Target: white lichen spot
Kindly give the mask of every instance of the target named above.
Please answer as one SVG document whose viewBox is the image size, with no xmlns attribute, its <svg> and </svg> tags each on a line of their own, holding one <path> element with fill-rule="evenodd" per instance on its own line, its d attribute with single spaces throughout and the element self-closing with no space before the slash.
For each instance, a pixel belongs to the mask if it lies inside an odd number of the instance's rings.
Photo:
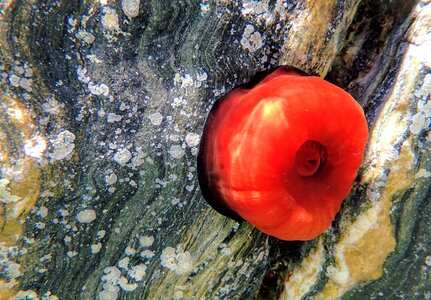
<svg viewBox="0 0 431 300">
<path fill-rule="evenodd" d="M 41 218 L 43 219 L 44 218 L 48 216 L 48 212 L 49 212 L 48 208 L 44 207 L 46 206 L 41 206 L 36 213 L 36 215 L 37 215 Z"/>
<path fill-rule="evenodd" d="M 33 76 L 33 72 L 32 68 L 28 65 L 26 65 L 25 68 L 24 76 L 27 77 L 31 77 Z"/>
<path fill-rule="evenodd" d="M 182 78 L 181 76 L 181 81 L 182 87 L 192 86 L 193 84 L 193 79 L 190 74 L 185 74 Z"/>
<path fill-rule="evenodd" d="M 42 230 L 46 228 L 46 223 L 42 222 L 36 222 L 34 226 L 36 228 L 40 230 Z"/>
<path fill-rule="evenodd" d="M 420 88 L 418 88 L 414 95 L 416 97 L 420 99 L 417 103 L 417 113 L 413 116 L 411 120 L 411 124 L 409 127 L 411 133 L 416 134 L 420 133 L 424 130 L 428 128 L 431 122 L 431 100 L 429 99 L 431 87 L 431 75 L 427 74 L 424 78 Z"/>
<path fill-rule="evenodd" d="M 77 221 L 81 223 L 90 223 L 96 219 L 96 213 L 94 210 L 90 209 L 86 209 L 78 213 L 76 217 Z"/>
<path fill-rule="evenodd" d="M 99 64 L 103 63 L 103 60 L 99 59 L 96 55 L 92 54 L 88 54 L 85 56 L 89 61 L 90 62 L 95 64 Z"/>
<path fill-rule="evenodd" d="M 180 136 L 176 134 L 172 134 L 170 135 L 169 136 L 169 140 L 173 141 L 174 142 L 179 142 L 180 140 Z"/>
<path fill-rule="evenodd" d="M 28 160 L 24 159 L 17 159 L 13 165 L 11 167 L 2 169 L 2 173 L 5 178 L 7 178 L 12 181 L 19 182 L 23 181 L 28 173 L 30 167 L 30 163 Z"/>
<path fill-rule="evenodd" d="M 412 118 L 412 122 L 409 128 L 411 133 L 416 134 L 418 134 L 423 130 L 429 126 L 430 122 L 430 118 L 428 118 L 421 112 L 417 112 Z"/>
<path fill-rule="evenodd" d="M 77 19 L 76 19 L 72 17 L 68 17 L 67 20 L 68 24 L 72 27 L 76 27 L 78 23 Z"/>
<path fill-rule="evenodd" d="M 122 0 L 121 4 L 124 14 L 131 18 L 135 17 L 139 15 L 139 12 L 140 0 Z"/>
<path fill-rule="evenodd" d="M 161 257 L 161 262 L 162 266 L 167 268 L 171 270 L 175 270 L 177 265 L 176 254 L 175 248 L 171 247 L 166 247 L 163 251 Z"/>
<path fill-rule="evenodd" d="M 145 250 L 141 252 L 140 256 L 143 258 L 151 259 L 149 258 L 151 258 L 155 255 L 154 251 L 149 250 Z"/>
<path fill-rule="evenodd" d="M 50 253 L 48 254 L 43 256 L 39 258 L 40 263 L 41 262 L 50 261 L 52 258 L 52 254 Z"/>
<path fill-rule="evenodd" d="M 102 280 L 114 282 L 114 281 L 117 282 L 121 275 L 121 271 L 116 267 L 115 267 L 111 266 L 113 267 L 108 267 L 104 269 L 104 274 L 106 274 L 106 275 L 102 277 Z"/>
<path fill-rule="evenodd" d="M 92 44 L 95 40 L 95 35 L 90 32 L 86 31 L 88 30 L 82 29 L 84 30 L 78 30 L 75 35 L 77 39 L 81 40 L 88 44 Z"/>
<path fill-rule="evenodd" d="M 154 241 L 154 237 L 152 236 L 142 236 L 144 237 L 140 237 L 139 242 L 141 246 L 145 248 L 146 247 L 151 247 L 149 246 L 153 245 Z"/>
<path fill-rule="evenodd" d="M 97 232 L 97 237 L 98 239 L 102 239 L 104 236 L 105 238 L 106 232 L 105 230 L 101 230 Z"/>
<path fill-rule="evenodd" d="M 105 176 L 105 181 L 108 185 L 112 185 L 116 183 L 117 181 L 117 175 L 114 173 L 112 173 Z"/>
<path fill-rule="evenodd" d="M 172 145 L 168 151 L 172 158 L 173 157 L 175 159 L 181 159 L 185 154 L 185 152 L 180 145 Z"/>
<path fill-rule="evenodd" d="M 20 87 L 24 89 L 29 92 L 33 91 L 32 90 L 32 83 L 33 83 L 32 79 L 25 78 L 21 78 L 20 83 Z"/>
<path fill-rule="evenodd" d="M 3 178 L 1 179 L 0 180 L 0 202 L 7 204 L 8 203 L 13 203 L 18 201 L 22 198 L 21 197 L 14 195 L 10 194 L 10 190 L 7 187 L 10 182 L 8 179 Z"/>
<path fill-rule="evenodd" d="M 55 98 L 51 97 L 52 98 L 48 98 L 47 101 L 42 104 L 42 109 L 46 112 L 50 114 L 56 115 L 60 114 L 63 108 L 64 108 L 64 104 L 63 103 L 59 103 Z"/>
<path fill-rule="evenodd" d="M 99 85 L 95 84 L 91 81 L 90 81 L 87 86 L 91 94 L 95 95 L 99 95 L 108 96 L 110 91 L 109 87 L 103 83 Z"/>
<path fill-rule="evenodd" d="M 162 266 L 176 272 L 177 275 L 192 271 L 193 265 L 191 257 L 190 252 L 183 250 L 180 244 L 176 249 L 172 247 L 167 247 L 163 250 L 160 258 Z"/>
<path fill-rule="evenodd" d="M 244 0 L 242 6 L 243 4 L 243 8 L 241 9 L 241 13 L 244 15 L 259 15 L 268 12 L 269 8 L 269 1 L 267 0 L 260 1 L 250 0 Z"/>
<path fill-rule="evenodd" d="M 431 91 L 431 74 L 427 74 L 423 79 L 422 83 L 419 89 L 416 90 L 414 95 L 419 98 L 425 99 L 426 98 L 427 98 Z"/>
<path fill-rule="evenodd" d="M 285 20 L 287 16 L 288 1 L 282 0 L 278 0 L 270 6 L 270 0 L 263 0 L 259 1 L 253 0 L 242 0 L 242 6 L 241 13 L 246 17 L 252 18 L 252 20 L 258 23 L 264 22 L 268 25 L 277 22 Z M 277 27 L 280 27 L 279 23 Z"/>
<path fill-rule="evenodd" d="M 196 78 L 199 82 L 203 82 L 203 81 L 207 80 L 208 76 L 206 72 L 204 72 L 200 74 L 197 74 Z"/>
<path fill-rule="evenodd" d="M 136 253 L 136 249 L 133 248 L 129 246 L 127 246 L 125 250 L 125 254 L 128 256 L 134 255 Z"/>
<path fill-rule="evenodd" d="M 186 134 L 185 140 L 188 146 L 190 147 L 194 147 L 198 145 L 200 141 L 200 137 L 199 135 L 195 133 L 190 132 Z"/>
<path fill-rule="evenodd" d="M 207 3 L 200 3 L 201 15 L 203 15 L 210 11 L 210 5 Z"/>
<path fill-rule="evenodd" d="M 187 105 L 187 100 L 182 97 L 176 97 L 173 99 L 172 100 L 171 104 L 172 108 L 184 107 L 183 106 Z"/>
<path fill-rule="evenodd" d="M 15 87 L 19 87 L 20 81 L 20 77 L 14 74 L 10 74 L 12 75 L 9 75 L 8 79 L 10 84 L 11 85 Z"/>
<path fill-rule="evenodd" d="M 118 122 L 122 120 L 122 116 L 120 115 L 118 115 L 114 113 L 109 113 L 107 117 L 107 122 L 111 123 Z"/>
<path fill-rule="evenodd" d="M 91 252 L 94 254 L 99 253 L 102 247 L 102 245 L 99 241 L 99 243 L 93 244 L 91 246 Z"/>
<path fill-rule="evenodd" d="M 192 86 L 194 82 L 192 76 L 189 74 L 185 74 L 183 77 L 180 73 L 176 73 L 174 77 L 174 84 L 181 84 L 181 87 L 184 88 L 189 87 L 187 86 Z"/>
<path fill-rule="evenodd" d="M 23 147 L 24 149 L 24 153 L 28 156 L 38 159 L 40 159 L 43 155 L 47 147 L 47 144 L 44 138 L 40 136 L 37 136 L 33 138 L 28 140 L 27 139 Z"/>
<path fill-rule="evenodd" d="M 133 187 L 137 187 L 138 183 L 137 185 L 136 181 L 132 180 L 128 183 Z"/>
<path fill-rule="evenodd" d="M 131 152 L 126 148 L 118 149 L 114 156 L 114 160 L 119 164 L 122 166 L 126 165 L 131 158 L 132 156 Z"/>
<path fill-rule="evenodd" d="M 130 263 L 130 258 L 128 257 L 124 257 L 124 258 L 120 260 L 117 264 L 117 265 L 119 268 L 127 270 L 128 269 L 129 261 Z"/>
<path fill-rule="evenodd" d="M 101 282 L 104 283 L 102 292 L 99 293 L 99 300 L 113 300 L 117 299 L 119 291 L 118 283 L 121 276 L 121 271 L 117 268 L 113 266 L 104 269 L 104 274 L 106 274 L 101 277 Z"/>
<path fill-rule="evenodd" d="M 122 289 L 123 290 L 128 292 L 130 291 L 134 291 L 138 286 L 138 284 L 134 283 L 128 283 L 128 280 L 123 276 L 118 280 L 118 284 Z"/>
<path fill-rule="evenodd" d="M 113 9 L 109 7 L 104 7 L 103 10 L 103 14 L 101 18 L 102 25 L 106 30 L 111 31 L 119 31 L 120 29 L 119 24 L 119 20 L 117 12 Z"/>
<path fill-rule="evenodd" d="M 135 154 L 133 158 L 132 159 L 132 165 L 136 167 L 138 167 L 144 163 L 146 155 L 142 150 L 138 149 Z"/>
<path fill-rule="evenodd" d="M 128 273 L 129 277 L 130 277 L 136 281 L 141 281 L 143 278 L 145 274 L 147 267 L 143 264 L 139 264 L 132 267 L 128 270 Z"/>
<path fill-rule="evenodd" d="M 163 121 L 163 117 L 159 112 L 155 112 L 157 113 L 154 113 L 148 116 L 148 119 L 149 117 L 151 123 L 155 126 L 159 126 L 162 122 Z"/>
<path fill-rule="evenodd" d="M 5 270 L 7 274 L 13 278 L 17 278 L 21 276 L 22 274 L 21 269 L 20 271 L 21 266 L 19 264 L 12 262 L 10 262 L 7 266 L 7 270 Z"/>
<path fill-rule="evenodd" d="M 77 77 L 78 75 L 78 80 L 83 83 L 88 83 L 90 81 L 90 77 L 86 76 L 87 72 L 86 68 L 82 67 L 83 66 L 78 66 L 76 69 Z"/>
<path fill-rule="evenodd" d="M 245 27 L 243 35 L 240 42 L 244 50 L 247 50 L 252 53 L 256 51 L 262 47 L 263 43 L 261 34 L 257 31 L 255 31 L 254 26 L 249 24 Z"/>
<path fill-rule="evenodd" d="M 6 112 L 13 120 L 22 124 L 24 124 L 24 116 L 23 109 L 17 108 L 8 108 L 6 111 Z"/>
<path fill-rule="evenodd" d="M 61 160 L 66 158 L 70 158 L 71 155 L 75 147 L 74 141 L 75 139 L 75 135 L 69 131 L 68 130 L 64 130 L 59 133 L 54 139 L 50 140 L 51 148 L 51 152 L 47 155 L 52 159 L 57 160 Z"/>
<path fill-rule="evenodd" d="M 417 103 L 417 107 L 419 111 L 423 113 L 426 116 L 424 117 L 430 118 L 431 116 L 431 101 L 429 100 L 423 100 L 423 99 Z"/>
<path fill-rule="evenodd" d="M 78 253 L 75 251 L 69 251 L 65 254 L 70 258 L 75 257 Z"/>
<path fill-rule="evenodd" d="M 0 280 L 0 288 L 6 289 L 10 289 L 19 284 L 17 278 L 23 275 L 21 270 L 21 266 L 15 262 L 13 260 L 16 255 L 20 255 L 16 247 L 6 247 L 4 242 L 0 242 L 0 268 L 2 271 L 2 280 Z"/>
<path fill-rule="evenodd" d="M 108 290 L 102 290 L 102 292 L 100 292 L 98 296 L 98 300 L 116 300 L 118 297 L 118 291 Z"/>
<path fill-rule="evenodd" d="M 130 108 L 129 106 L 122 102 L 119 107 L 120 110 L 123 111 Z"/>
<path fill-rule="evenodd" d="M 24 67 L 17 61 L 15 62 L 20 64 L 19 65 L 17 65 L 13 66 L 12 70 L 16 73 L 20 75 L 23 75 L 24 71 Z"/>
</svg>

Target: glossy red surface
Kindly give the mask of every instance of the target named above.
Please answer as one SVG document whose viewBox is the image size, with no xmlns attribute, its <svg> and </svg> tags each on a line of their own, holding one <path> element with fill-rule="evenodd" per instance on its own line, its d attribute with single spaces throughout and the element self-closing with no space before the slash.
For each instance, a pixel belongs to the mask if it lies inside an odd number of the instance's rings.
<svg viewBox="0 0 431 300">
<path fill-rule="evenodd" d="M 368 135 L 368 130 L 362 108 L 358 104 L 348 93 L 332 84 L 314 76 L 303 76 L 291 70 L 277 69 L 251 89 L 238 88 L 226 95 L 216 106 L 209 115 L 202 140 L 198 161 L 199 178 L 203 195 L 213 207 L 233 217 L 238 215 L 264 232 L 283 240 L 307 240 L 315 238 L 329 227 L 343 200 L 349 193 L 361 162 Z"/>
</svg>

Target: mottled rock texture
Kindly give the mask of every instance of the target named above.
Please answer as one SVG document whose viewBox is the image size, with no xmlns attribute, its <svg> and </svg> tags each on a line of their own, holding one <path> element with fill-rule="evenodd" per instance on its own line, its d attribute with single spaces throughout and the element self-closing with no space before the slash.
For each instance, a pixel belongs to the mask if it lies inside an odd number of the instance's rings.
<svg viewBox="0 0 431 300">
<path fill-rule="evenodd" d="M 0 298 L 71 299 L 247 299 L 257 298 L 312 299 L 429 299 L 431 295 L 430 153 L 431 83 L 431 5 L 428 0 L 414 1 L 315 0 L 295 1 L 270 0 L 256 1 L 133 0 L 67 1 L 13 0 L 0 3 L 0 167 Z M 370 139 L 363 165 L 351 194 L 329 230 L 312 242 L 280 242 L 266 236 L 245 223 L 239 224 L 218 214 L 207 205 L 200 194 L 196 176 L 196 155 L 205 118 L 214 102 L 229 90 L 250 80 L 257 73 L 281 65 L 289 65 L 325 78 L 349 91 L 364 108 L 370 128 Z"/>
</svg>

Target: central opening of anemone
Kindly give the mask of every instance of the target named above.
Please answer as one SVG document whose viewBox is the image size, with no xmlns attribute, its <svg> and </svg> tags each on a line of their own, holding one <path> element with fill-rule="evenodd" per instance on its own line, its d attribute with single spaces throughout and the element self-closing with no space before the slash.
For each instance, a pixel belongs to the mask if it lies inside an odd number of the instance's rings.
<svg viewBox="0 0 431 300">
<path fill-rule="evenodd" d="M 299 175 L 306 177 L 312 176 L 319 172 L 322 169 L 326 162 L 327 156 L 327 150 L 325 146 L 318 142 L 313 140 L 307 140 L 300 146 L 296 153 L 295 160 L 295 168 Z"/>
</svg>

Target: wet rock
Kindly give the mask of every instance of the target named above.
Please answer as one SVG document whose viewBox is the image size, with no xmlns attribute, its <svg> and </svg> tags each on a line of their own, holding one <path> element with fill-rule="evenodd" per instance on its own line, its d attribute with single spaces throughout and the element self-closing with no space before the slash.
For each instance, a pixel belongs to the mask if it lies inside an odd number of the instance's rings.
<svg viewBox="0 0 431 300">
<path fill-rule="evenodd" d="M 5 2 L 0 37 L 1 112 L 0 117 L 0 242 L 0 295 L 6 298 L 31 296 L 46 299 L 175 299 L 207 298 L 243 299 L 278 293 L 284 297 L 327 298 L 389 298 L 397 296 L 412 298 L 430 294 L 429 262 L 431 254 L 429 224 L 430 126 L 429 28 L 431 7 L 427 1 L 371 3 L 367 1 L 146 1 L 126 0 L 115 2 L 102 0 L 86 3 L 69 1 L 41 2 L 9 1 Z M 244 222 L 239 224 L 216 213 L 205 202 L 200 193 L 196 176 L 196 159 L 198 143 L 207 114 L 216 100 L 233 88 L 248 81 L 257 73 L 281 65 L 290 65 L 312 74 L 324 77 L 347 89 L 364 107 L 370 127 L 368 150 L 354 189 L 330 229 L 316 240 L 303 243 L 279 242 L 260 233 Z"/>
</svg>

